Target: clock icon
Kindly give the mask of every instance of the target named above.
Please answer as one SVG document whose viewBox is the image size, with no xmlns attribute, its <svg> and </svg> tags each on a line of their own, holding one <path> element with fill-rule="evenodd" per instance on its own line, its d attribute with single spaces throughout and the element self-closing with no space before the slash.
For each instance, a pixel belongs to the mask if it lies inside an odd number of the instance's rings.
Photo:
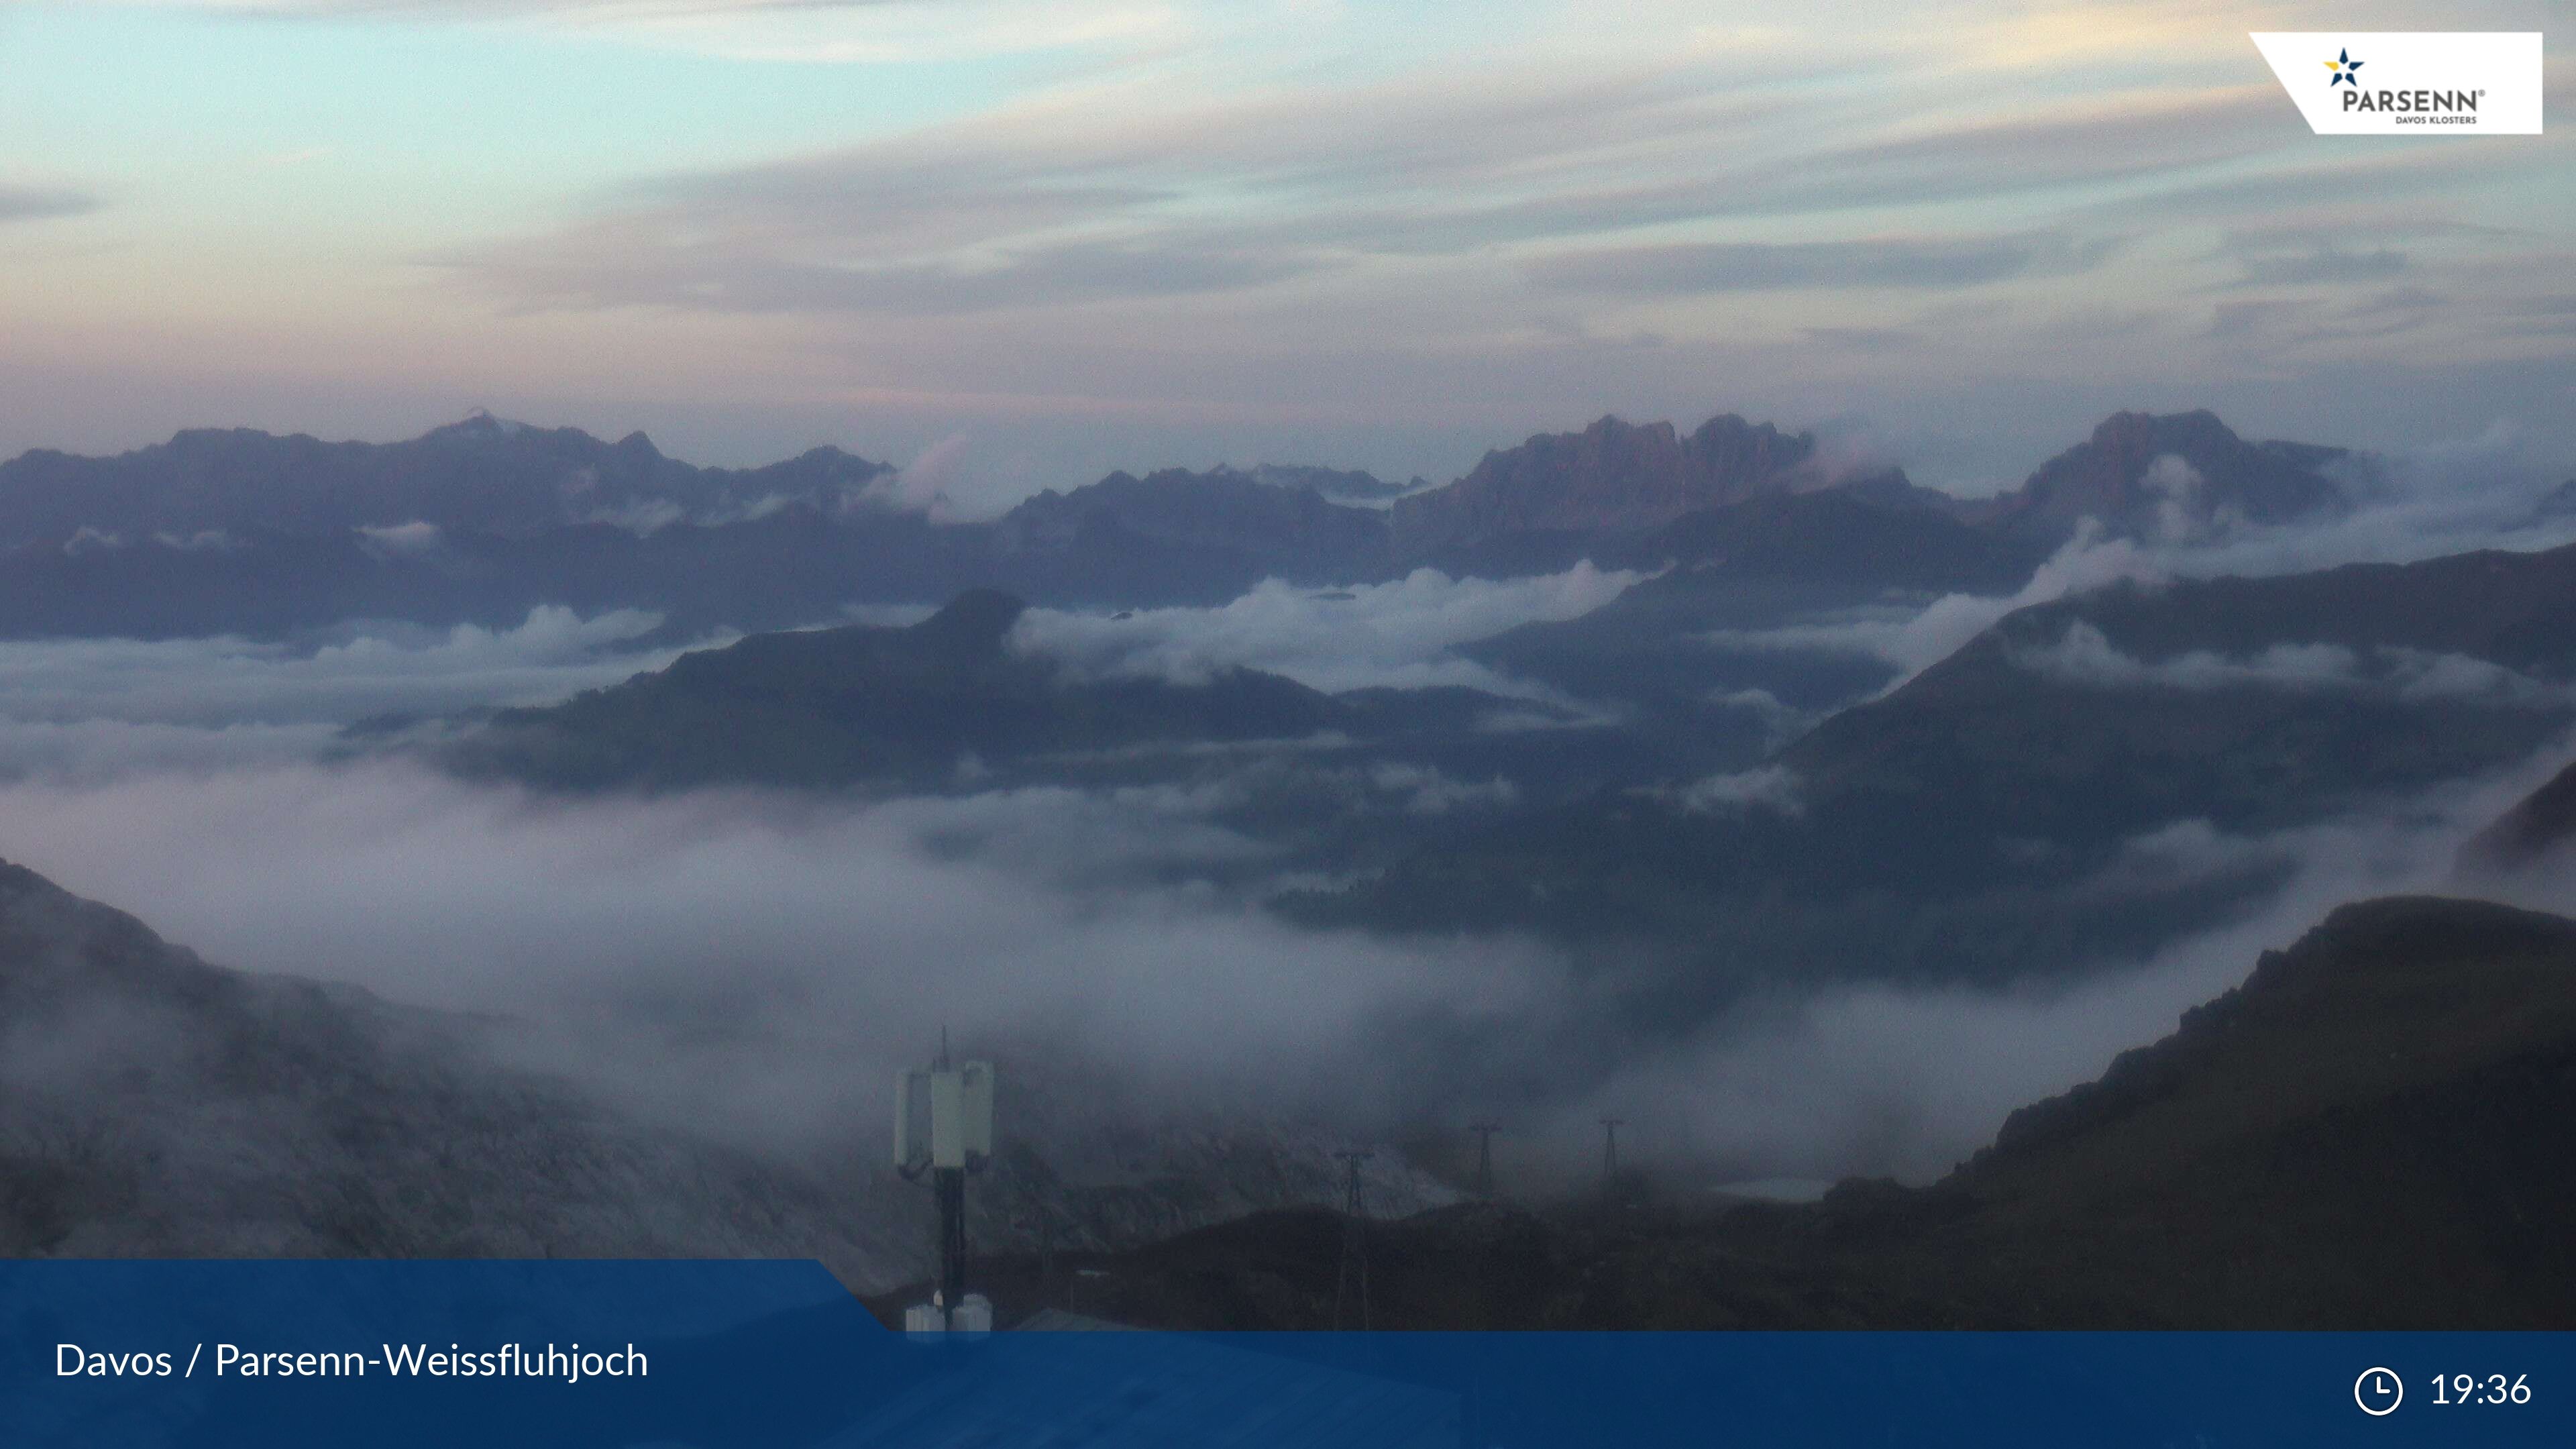
<svg viewBox="0 0 2576 1449">
<path fill-rule="evenodd" d="M 2384 1367 L 2374 1367 L 2363 1372 L 2356 1381 L 2353 1392 L 2356 1403 L 2364 1413 L 2374 1417 L 2382 1417 L 2394 1412 L 2403 1401 L 2403 1384 L 2394 1371 Z"/>
</svg>

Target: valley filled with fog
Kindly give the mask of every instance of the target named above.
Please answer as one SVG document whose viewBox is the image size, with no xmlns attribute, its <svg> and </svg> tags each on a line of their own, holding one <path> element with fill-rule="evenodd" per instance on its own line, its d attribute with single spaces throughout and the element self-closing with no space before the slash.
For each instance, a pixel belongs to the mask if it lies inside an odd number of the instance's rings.
<svg viewBox="0 0 2576 1449">
<path fill-rule="evenodd" d="M 1705 658 L 1695 745 L 1616 782 L 1548 771 L 1656 708 L 1517 667 L 1487 642 L 1600 618 L 1693 567 L 1640 558 L 1501 575 L 1423 566 L 1337 581 L 1265 579 L 1223 603 L 1013 607 L 1000 648 L 1068 680 L 1199 689 L 1253 670 L 1338 700 L 1366 691 L 1475 691 L 1434 744 L 1411 750 L 1339 727 L 1122 746 L 1100 759 L 988 761 L 962 749 L 944 770 L 837 788 L 745 781 L 577 790 L 456 765 L 451 750 L 505 711 L 538 711 L 743 637 L 731 627 L 679 628 L 653 608 L 535 605 L 514 625 L 349 619 L 273 637 L 49 638 L 0 643 L 0 854 L 227 967 L 338 984 L 471 1023 L 478 1050 L 654 1125 L 865 1188 L 896 1224 L 919 1217 L 883 1169 L 890 1076 L 948 1040 L 1004 1063 L 1006 1118 L 1055 1177 L 1148 1182 L 1194 1171 L 1186 1143 L 1261 1138 L 1306 1164 L 1275 1196 L 1323 1196 L 1335 1147 L 1455 1142 L 1469 1119 L 1499 1117 L 1505 1179 L 1534 1196 L 1573 1191 L 1598 1164 L 1598 1117 L 1625 1118 L 1624 1154 L 1693 1183 L 1937 1177 L 1988 1142 L 2011 1110 L 2099 1074 L 2347 900 L 2448 886 L 2460 844 L 2565 764 L 2576 701 L 2567 681 L 2460 654 L 2359 649 L 2255 628 L 2260 646 L 2134 657 L 2085 621 L 2011 658 L 2019 678 L 2093 692 L 2333 695 L 2520 711 L 2521 732 L 2453 773 L 2231 822 L 2182 808 L 2044 887 L 2069 901 L 2153 892 L 2168 914 L 2128 949 L 2078 943 L 2045 970 L 1761 969 L 1718 989 L 1675 989 L 1699 945 L 1471 913 L 1412 930 L 1302 909 L 1370 873 L 1335 842 L 1362 837 L 1439 857 L 1514 820 L 1609 798 L 1682 819 L 1800 819 L 1808 781 L 1772 756 L 1842 711 L 1892 697 L 2018 609 L 2231 574 L 2268 576 L 2501 547 L 2530 552 L 2576 537 L 2576 516 L 2548 509 L 2549 473 L 2497 436 L 2412 457 L 2341 460 L 2350 506 L 2326 518 L 2262 523 L 2193 503 L 2194 467 L 2165 453 L 2132 480 L 2151 507 L 2125 529 L 2088 519 L 2042 553 L 2019 586 L 1988 593 L 1873 590 L 1863 602 L 1774 609 L 1660 644 Z M 1462 1187 L 1441 1146 L 1376 1168 L 1387 1206 L 1445 1201 Z M 918 627 L 937 599 L 806 618 L 806 626 Z M 914 1266 L 898 1229 L 852 1276 L 889 1282 Z M 992 1230 L 1025 1240 L 1027 1215 Z"/>
</svg>

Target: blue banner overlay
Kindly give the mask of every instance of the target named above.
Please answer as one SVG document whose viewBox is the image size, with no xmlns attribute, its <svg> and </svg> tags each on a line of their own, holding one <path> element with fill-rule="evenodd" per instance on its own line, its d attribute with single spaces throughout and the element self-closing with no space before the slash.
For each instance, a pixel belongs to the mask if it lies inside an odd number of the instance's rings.
<svg viewBox="0 0 2576 1449">
<path fill-rule="evenodd" d="M 1310 1445 L 1482 1449 L 1599 1444 L 2110 1446 L 2185 1449 L 2296 1445 L 2564 1445 L 2576 1442 L 2576 1336 L 2560 1334 L 1416 1334 L 1186 1335 L 1111 1331 L 1053 1314 L 1054 1329 L 944 1340 L 886 1332 L 816 1264 L 776 1262 L 0 1262 L 0 1443 L 15 1446 L 433 1445 L 500 1446 L 981 1446 Z"/>
</svg>

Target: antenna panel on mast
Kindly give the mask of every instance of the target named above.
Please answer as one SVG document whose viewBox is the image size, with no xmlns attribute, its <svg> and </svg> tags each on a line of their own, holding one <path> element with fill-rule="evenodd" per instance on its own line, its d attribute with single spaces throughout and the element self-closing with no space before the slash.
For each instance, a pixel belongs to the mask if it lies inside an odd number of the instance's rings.
<svg viewBox="0 0 2576 1449">
<path fill-rule="evenodd" d="M 996 1073 L 991 1063 L 976 1060 L 954 1068 L 909 1069 L 897 1072 L 895 1107 L 894 1161 L 898 1168 L 914 1173 L 933 1168 L 963 1168 L 979 1165 L 992 1154 Z"/>
<path fill-rule="evenodd" d="M 931 1155 L 932 1125 L 930 1113 L 929 1072 L 918 1069 L 899 1069 L 896 1074 L 893 1157 L 898 1169 L 917 1172 L 928 1166 Z"/>
<path fill-rule="evenodd" d="M 958 1074 L 960 1081 L 960 1124 L 962 1155 L 967 1159 L 990 1158 L 993 1146 L 995 1071 L 989 1062 L 971 1061 L 963 1064 Z"/>
<path fill-rule="evenodd" d="M 966 1165 L 965 1096 L 961 1072 L 935 1070 L 929 1074 L 930 1128 L 930 1160 L 934 1168 L 962 1168 Z"/>
<path fill-rule="evenodd" d="M 897 1077 L 894 1150 L 896 1166 L 905 1178 L 917 1180 L 927 1175 L 936 1194 L 939 1217 L 939 1286 L 929 1302 L 906 1310 L 907 1330 L 978 1333 L 991 1329 L 990 1303 L 965 1291 L 968 1246 L 965 1207 L 967 1177 L 990 1163 L 994 1138 L 995 1073 L 992 1064 L 981 1060 L 951 1065 L 943 1032 L 941 1051 L 933 1067 L 900 1071 Z"/>
</svg>

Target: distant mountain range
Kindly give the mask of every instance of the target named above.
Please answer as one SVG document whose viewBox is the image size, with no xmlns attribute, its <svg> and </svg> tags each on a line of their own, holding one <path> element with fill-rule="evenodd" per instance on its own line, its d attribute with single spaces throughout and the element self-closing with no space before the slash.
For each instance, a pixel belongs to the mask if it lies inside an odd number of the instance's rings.
<svg viewBox="0 0 2576 1449">
<path fill-rule="evenodd" d="M 1811 608 L 1897 578 L 1924 593 L 2007 581 L 2028 555 L 1941 513 L 1906 521 L 1832 493 L 1762 498 L 1666 526 L 1703 558 L 1727 560 L 1745 536 L 1812 544 L 1746 554 L 1739 572 L 1680 565 L 1583 619 L 1510 631 L 1464 650 L 1605 704 L 1593 712 L 1459 689 L 1324 692 L 1239 667 L 1198 679 L 1087 673 L 1016 636 L 1023 603 L 993 591 L 966 594 L 924 624 L 760 635 L 554 707 L 505 711 L 441 746 L 451 768 L 562 789 L 673 789 L 707 785 L 946 792 L 1026 785 L 1224 784 L 1224 820 L 1354 884 L 1279 901 L 1297 919 L 1402 932 L 1532 930 L 1574 946 L 1643 946 L 1693 963 L 1667 976 L 1677 1022 L 1770 983 L 1856 978 L 1993 982 L 2135 956 L 2267 900 L 2297 863 L 2263 838 L 2519 763 L 2576 725 L 2576 547 L 2262 578 L 2123 584 L 2014 612 L 1885 697 L 1847 705 L 1833 696 L 1883 683 L 1885 666 L 1828 649 L 1715 648 L 1692 633 L 1791 600 Z M 1821 719 L 1774 750 L 1757 712 L 1712 691 L 1759 678 Z M 1842 555 L 1836 539 L 1883 542 Z"/>
<path fill-rule="evenodd" d="M 829 449 L 762 470 L 692 469 L 651 446 L 480 418 L 384 447 L 207 431 L 111 460 L 32 454 L 0 467 L 0 637 L 297 635 L 361 618 L 513 625 L 538 604 L 659 610 L 667 640 L 732 625 L 754 633 L 555 705 L 353 728 L 347 750 L 416 750 L 456 773 L 565 794 L 734 787 L 860 794 L 1178 785 L 1244 851 L 1190 873 L 1309 926 L 1549 942 L 1584 995 L 1564 1022 L 1424 1028 L 1446 1092 L 1580 1093 L 1612 1056 L 1673 1043 L 1732 1008 L 1853 982 L 2005 987 L 2134 959 L 2277 902 L 2311 830 L 2520 765 L 2576 728 L 2576 549 L 2103 588 L 2014 611 L 1910 678 L 1852 631 L 1960 594 L 2006 600 L 2079 531 L 2179 543 L 2341 511 L 2335 448 L 2241 439 L 2210 414 L 2121 414 L 1996 498 L 1960 502 L 1887 469 L 1835 470 L 1815 437 L 1723 416 L 1690 433 L 1611 420 L 1497 451 L 1443 488 L 1283 466 L 1112 476 L 972 524 L 906 511 L 898 471 Z M 1454 1208 L 1383 1230 L 1382 1326 L 2566 1326 L 2574 1320 L 2565 1156 L 2523 1151 L 2576 1104 L 2576 924 L 2461 900 L 2353 906 L 2095 1083 L 2015 1115 L 1991 1149 L 1930 1190 L 1848 1183 L 1819 1205 L 1591 1218 Z M 498 1024 L 210 965 L 120 914 L 0 864 L 0 1253 L 810 1254 L 877 1288 L 919 1271 L 923 1204 L 886 1175 L 717 1145 L 501 1050 Z M 1311 1327 L 1344 1225 L 1324 1211 L 1228 1218 L 1332 1197 L 1338 1144 L 1311 1124 L 1137 1129 L 1046 1118 L 1079 1092 L 1041 1102 L 979 1196 L 979 1244 L 1023 1247 L 1040 1221 L 1117 1274 L 1118 1313 L 1203 1327 Z M 1582 560 L 1644 576 L 1604 608 L 1459 645 L 1513 688 L 1318 689 L 1266 670 L 1097 666 L 1046 641 L 1051 624 L 1153 643 L 1151 606 L 1220 604 L 1271 578 L 1313 591 L 1396 580 L 1418 566 L 1502 578 Z M 2555 862 L 2576 824 L 2575 766 L 2464 852 L 2464 880 Z M 855 604 L 939 604 L 908 627 L 844 623 Z M 1442 1201 L 1390 1152 L 1385 1203 Z"/>
<path fill-rule="evenodd" d="M 1603 539 L 1644 534 L 1693 512 L 1739 503 L 1763 494 L 1819 487 L 1835 481 L 1813 467 L 1817 440 L 1725 414 L 1683 437 L 1668 422 L 1639 426 L 1606 416 L 1578 434 L 1535 435 L 1515 448 L 1492 451 L 1455 484 L 1398 500 L 1391 513 L 1397 552 L 1462 572 L 1524 571 L 1564 566 Z"/>
<path fill-rule="evenodd" d="M 2521 762 L 2576 722 L 2576 547 L 2535 554 L 2478 553 L 2408 565 L 2358 565 L 2305 575 L 2119 586 L 2017 611 L 1889 695 L 1827 717 L 1754 771 L 1663 789 L 1630 789 L 1498 821 L 1469 844 L 1421 854 L 1342 894 L 1291 899 L 1300 914 L 1402 930 L 1525 927 L 1574 941 L 1630 939 L 1668 943 L 1703 960 L 1695 988 L 1721 1000 L 1751 982 L 1843 976 L 1994 980 L 2131 955 L 2265 898 L 2295 861 L 2254 846 L 2263 835 Z"/>
<path fill-rule="evenodd" d="M 522 536 L 587 524 L 608 524 L 638 533 L 674 523 L 720 524 L 758 517 L 792 506 L 832 514 L 864 505 L 869 487 L 895 470 L 827 447 L 755 470 L 702 469 L 664 457 L 641 431 L 612 444 L 572 428 L 536 428 L 480 414 L 408 441 L 382 445 L 269 434 L 246 429 L 181 431 L 169 442 L 102 459 L 37 450 L 0 465 L 0 550 L 46 545 L 107 550 L 128 546 L 214 550 L 262 536 L 307 537 L 419 525 L 444 532 Z M 426 534 L 380 537 L 387 547 L 415 546 Z"/>
<path fill-rule="evenodd" d="M 659 610 L 679 633 L 772 629 L 830 621 L 853 604 L 938 603 L 970 587 L 997 587 L 1042 604 L 1107 608 L 1224 603 L 1267 577 L 1315 586 L 1381 582 L 1421 566 L 1495 577 L 1556 571 L 1582 558 L 1653 568 L 1675 561 L 1726 576 L 1760 571 L 1766 553 L 1837 559 L 1844 592 L 1946 583 L 1949 576 L 1878 540 L 1892 519 L 1953 524 L 1936 548 L 1965 550 L 1979 536 L 1995 559 L 2036 559 L 2092 516 L 2114 533 L 2176 538 L 2241 520 L 2264 524 L 2334 510 L 2342 496 L 2321 472 L 2337 449 L 2242 441 L 2206 412 L 2158 418 L 2122 413 L 2007 495 L 1969 505 L 1909 483 L 1897 469 L 1839 475 L 1819 462 L 1817 439 L 1724 415 L 1689 433 L 1605 418 L 1580 433 L 1534 436 L 1443 487 L 1385 483 L 1363 473 L 1283 466 L 1112 476 L 1066 493 L 1043 492 L 992 523 L 938 523 L 900 507 L 897 469 L 827 448 L 757 470 L 700 469 L 663 457 L 640 432 L 618 442 L 480 417 L 384 446 L 204 429 L 110 459 L 34 451 L 0 466 L 0 637 L 290 635 L 359 618 L 508 625 L 539 604 Z M 1780 508 L 1781 500 L 1826 493 L 1851 506 L 1834 512 Z"/>
<path fill-rule="evenodd" d="M 571 789 L 629 786 L 662 789 L 734 783 L 826 788 L 870 784 L 915 789 L 1042 757 L 1079 758 L 1143 747 L 1302 739 L 1356 721 L 1356 712 L 1318 692 L 1273 674 L 1233 668 L 1192 686 L 1151 678 L 1083 679 L 1052 661 L 1012 651 L 1007 639 L 1026 605 L 997 591 L 974 591 L 910 628 L 864 626 L 754 636 L 725 647 L 685 655 L 667 668 L 553 707 L 504 711 L 454 755 L 463 766 Z"/>
<path fill-rule="evenodd" d="M 2553 1139 L 2576 1106 L 2576 922 L 2475 901 L 2411 898 L 2347 905 L 2287 950 L 2265 953 L 2245 984 L 2186 1014 L 2172 1036 L 2120 1056 L 2099 1080 L 2014 1113 L 1992 1146 L 1928 1189 L 1851 1180 L 1812 1205 L 1725 1203 L 1629 1181 L 1621 1210 L 1465 1205 L 1367 1226 L 1372 1322 L 1379 1329 L 2550 1329 L 2576 1327 L 2576 1159 L 2531 1145 Z M 1142 1325 L 1196 1329 L 1307 1329 L 1330 1325 L 1346 1228 L 1337 1213 L 1311 1210 L 1258 1214 L 1117 1257 L 1088 1258 L 1084 1311 Z M 984 1279 L 1008 1318 L 1063 1299 L 1020 1257 L 995 1266 Z"/>
<path fill-rule="evenodd" d="M 1049 490 L 1025 501 L 991 527 L 991 567 L 998 578 L 1036 587 L 1032 592 L 1138 604 L 1184 598 L 1222 601 L 1266 577 L 1315 586 L 1381 580 L 1398 573 L 1385 516 L 1381 511 L 1330 501 L 1359 491 L 1344 476 L 1313 469 L 1217 470 L 1204 473 L 1169 470 L 1138 478 L 1120 472 L 1064 495 Z M 1340 490 L 1329 495 L 1312 481 L 1320 473 Z"/>
<path fill-rule="evenodd" d="M 891 793 L 984 791 L 1028 785 L 1109 787 L 1171 782 L 1217 785 L 1217 818 L 1335 874 L 1383 866 L 1524 804 L 1577 800 L 1613 784 L 1714 768 L 1762 751 L 1760 728 L 1747 723 L 1693 732 L 1639 730 L 1564 707 L 1455 687 L 1322 692 L 1269 672 L 1232 667 L 1195 679 L 1083 671 L 1016 641 L 1024 601 L 990 590 L 965 593 L 927 620 L 904 628 L 864 625 L 754 636 L 554 706 L 499 711 L 434 747 L 449 769 L 562 791 L 658 791 L 733 785 Z M 1279 858 L 1246 863 L 1246 869 L 1277 869 Z"/>
<path fill-rule="evenodd" d="M 1964 523 L 1950 502 L 1853 485 L 1812 492 L 1767 493 L 1737 504 L 1684 514 L 1659 528 L 1596 550 L 1603 565 L 1656 572 L 1602 608 L 1571 620 L 1529 624 L 1465 647 L 1466 656 L 1584 698 L 1637 708 L 1649 718 L 1708 728 L 1712 701 L 1755 690 L 1794 712 L 1822 711 L 1865 698 L 1893 679 L 1895 665 L 1844 650 L 1724 643 L 1725 633 L 1771 630 L 1794 621 L 1872 605 L 1920 605 L 1947 594 L 2008 596 L 2027 580 L 2046 552 L 2005 533 Z"/>
</svg>

